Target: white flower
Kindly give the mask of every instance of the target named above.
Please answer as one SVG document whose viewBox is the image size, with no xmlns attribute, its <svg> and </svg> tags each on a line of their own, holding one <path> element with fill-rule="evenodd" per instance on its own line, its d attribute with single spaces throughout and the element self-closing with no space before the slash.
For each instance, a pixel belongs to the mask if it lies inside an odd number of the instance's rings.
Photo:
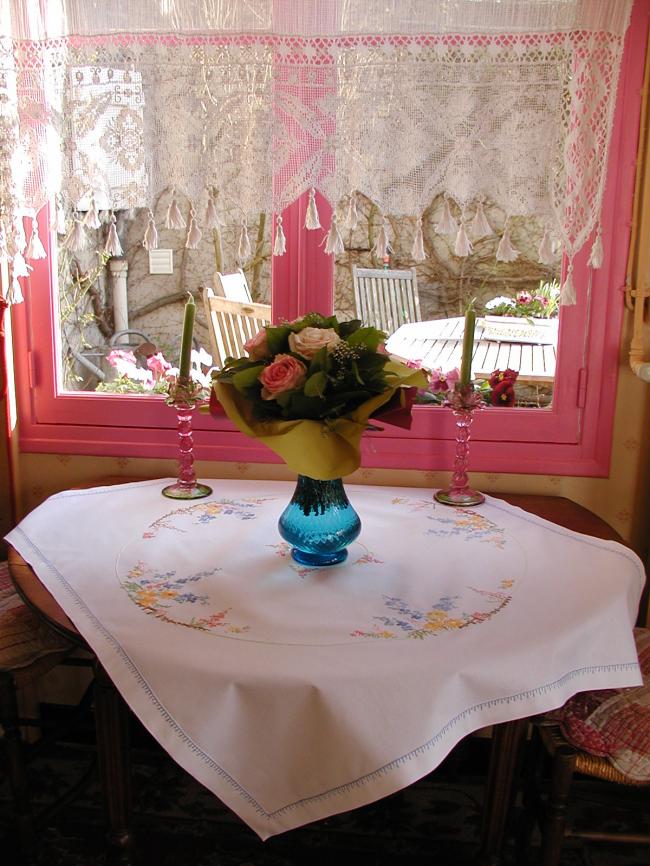
<svg viewBox="0 0 650 866">
<path fill-rule="evenodd" d="M 485 304 L 485 309 L 490 310 L 496 307 L 501 305 L 505 305 L 513 307 L 515 306 L 515 302 L 512 298 L 501 296 L 492 299 Z"/>
<path fill-rule="evenodd" d="M 333 328 L 324 328 L 306 327 L 298 333 L 291 333 L 288 338 L 289 346 L 292 352 L 300 355 L 305 358 L 311 359 L 321 349 L 326 345 L 329 351 L 342 340 Z"/>
</svg>

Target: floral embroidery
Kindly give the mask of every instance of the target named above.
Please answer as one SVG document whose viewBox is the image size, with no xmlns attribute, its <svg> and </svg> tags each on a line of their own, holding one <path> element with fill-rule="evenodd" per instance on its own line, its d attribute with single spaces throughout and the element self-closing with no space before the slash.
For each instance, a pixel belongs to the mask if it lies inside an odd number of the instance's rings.
<svg viewBox="0 0 650 866">
<path fill-rule="evenodd" d="M 506 545 L 505 531 L 483 515 L 470 510 L 455 509 L 455 516 L 447 517 L 441 517 L 433 515 L 428 518 L 445 527 L 428 529 L 427 534 L 443 537 L 458 536 L 464 536 L 466 541 L 477 541 L 491 543 L 501 549 Z"/>
<path fill-rule="evenodd" d="M 208 596 L 197 594 L 189 590 L 188 585 L 210 576 L 222 569 L 216 568 L 197 572 L 187 577 L 177 577 L 175 569 L 168 572 L 157 572 L 140 561 L 128 571 L 128 579 L 123 582 L 123 586 L 132 601 L 146 613 L 166 622 L 205 631 L 220 629 L 229 634 L 239 634 L 249 630 L 249 626 L 238 626 L 227 620 L 230 608 L 202 617 L 192 617 L 187 621 L 176 619 L 171 615 L 172 607 L 189 604 L 204 605 L 208 603 Z"/>
<path fill-rule="evenodd" d="M 506 606 L 511 600 L 512 596 L 500 591 L 489 591 L 469 587 L 469 589 L 483 597 L 487 604 L 487 609 L 453 614 L 457 607 L 459 596 L 444 596 L 438 599 L 429 610 L 418 610 L 409 607 L 405 601 L 398 597 L 384 596 L 384 602 L 387 608 L 396 612 L 399 616 L 377 616 L 373 618 L 384 626 L 375 626 L 372 631 L 356 630 L 351 632 L 351 636 L 391 639 L 403 637 L 421 639 L 439 634 L 443 632 L 457 630 L 487 621 Z M 512 585 L 514 581 L 501 581 L 501 587 L 505 583 Z"/>
<path fill-rule="evenodd" d="M 175 509 L 152 523 L 148 529 L 144 532 L 142 537 L 147 539 L 154 538 L 161 529 L 166 529 L 179 532 L 187 531 L 173 524 L 174 519 L 180 516 L 189 516 L 194 518 L 193 523 L 198 524 L 208 523 L 220 516 L 233 516 L 243 520 L 256 519 L 255 509 L 268 500 L 263 498 L 239 500 L 225 499 L 206 501 Z"/>
</svg>

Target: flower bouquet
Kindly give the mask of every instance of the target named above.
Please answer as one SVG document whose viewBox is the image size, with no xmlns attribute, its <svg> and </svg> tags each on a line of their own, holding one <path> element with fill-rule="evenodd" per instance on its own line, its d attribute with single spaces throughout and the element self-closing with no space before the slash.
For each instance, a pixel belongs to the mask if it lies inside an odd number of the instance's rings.
<svg viewBox="0 0 650 866">
<path fill-rule="evenodd" d="M 360 524 L 349 515 L 350 507 L 340 479 L 360 466 L 360 446 L 362 433 L 371 426 L 370 419 L 381 417 L 388 423 L 408 423 L 414 390 L 427 385 L 427 373 L 394 360 L 382 350 L 386 334 L 372 327 L 363 327 L 359 320 L 343 321 L 312 312 L 297 321 L 266 327 L 244 345 L 248 357 L 227 359 L 223 369 L 213 372 L 214 396 L 227 415 L 242 432 L 265 443 L 300 476 L 290 509 L 299 526 L 288 529 L 289 517 L 280 519 L 280 533 L 294 544 L 293 557 L 306 564 L 330 564 L 323 557 L 332 556 L 331 563 L 345 558 L 345 545 L 358 535 Z M 354 524 L 338 538 L 337 519 L 347 516 Z M 314 516 L 318 519 L 317 541 L 295 538 L 310 533 Z"/>
</svg>

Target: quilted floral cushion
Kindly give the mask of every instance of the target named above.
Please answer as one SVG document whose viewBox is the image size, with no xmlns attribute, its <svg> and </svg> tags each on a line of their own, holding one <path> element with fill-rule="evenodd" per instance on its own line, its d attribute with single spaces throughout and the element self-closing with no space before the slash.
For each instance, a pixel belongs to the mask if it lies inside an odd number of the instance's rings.
<svg viewBox="0 0 650 866">
<path fill-rule="evenodd" d="M 15 590 L 9 575 L 7 562 L 0 562 L 0 670 L 17 670 L 27 667 L 37 660 L 54 653 L 63 653 L 70 650 L 71 644 L 56 633 L 24 604 Z"/>
<path fill-rule="evenodd" d="M 590 691 L 576 694 L 562 708 L 547 716 L 559 722 L 564 736 L 574 746 L 593 755 L 607 758 L 618 771 L 636 782 L 650 782 L 650 629 L 638 628 L 634 631 L 641 670 L 643 675 L 643 685 L 638 687 Z"/>
</svg>

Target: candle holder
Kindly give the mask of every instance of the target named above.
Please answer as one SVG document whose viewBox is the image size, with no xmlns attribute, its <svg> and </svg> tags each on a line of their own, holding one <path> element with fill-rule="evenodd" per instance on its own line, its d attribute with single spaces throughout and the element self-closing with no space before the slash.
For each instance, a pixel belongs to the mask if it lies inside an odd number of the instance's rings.
<svg viewBox="0 0 650 866">
<path fill-rule="evenodd" d="M 188 377 L 179 377 L 170 383 L 169 394 L 166 403 L 176 410 L 178 422 L 177 426 L 179 441 L 179 466 L 178 479 L 174 484 L 163 487 L 162 494 L 168 498 L 186 500 L 204 498 L 212 493 L 212 488 L 204 484 L 197 482 L 193 464 L 192 413 L 201 399 L 202 388 L 200 384 L 194 382 Z"/>
<path fill-rule="evenodd" d="M 470 430 L 473 419 L 473 413 L 483 407 L 482 396 L 474 390 L 474 385 L 470 384 L 456 389 L 446 404 L 451 407 L 456 421 L 456 444 L 453 475 L 450 487 L 437 491 L 434 495 L 435 500 L 443 504 L 461 507 L 479 505 L 485 501 L 485 495 L 471 488 L 468 483 L 467 469 L 469 446 Z"/>
</svg>

